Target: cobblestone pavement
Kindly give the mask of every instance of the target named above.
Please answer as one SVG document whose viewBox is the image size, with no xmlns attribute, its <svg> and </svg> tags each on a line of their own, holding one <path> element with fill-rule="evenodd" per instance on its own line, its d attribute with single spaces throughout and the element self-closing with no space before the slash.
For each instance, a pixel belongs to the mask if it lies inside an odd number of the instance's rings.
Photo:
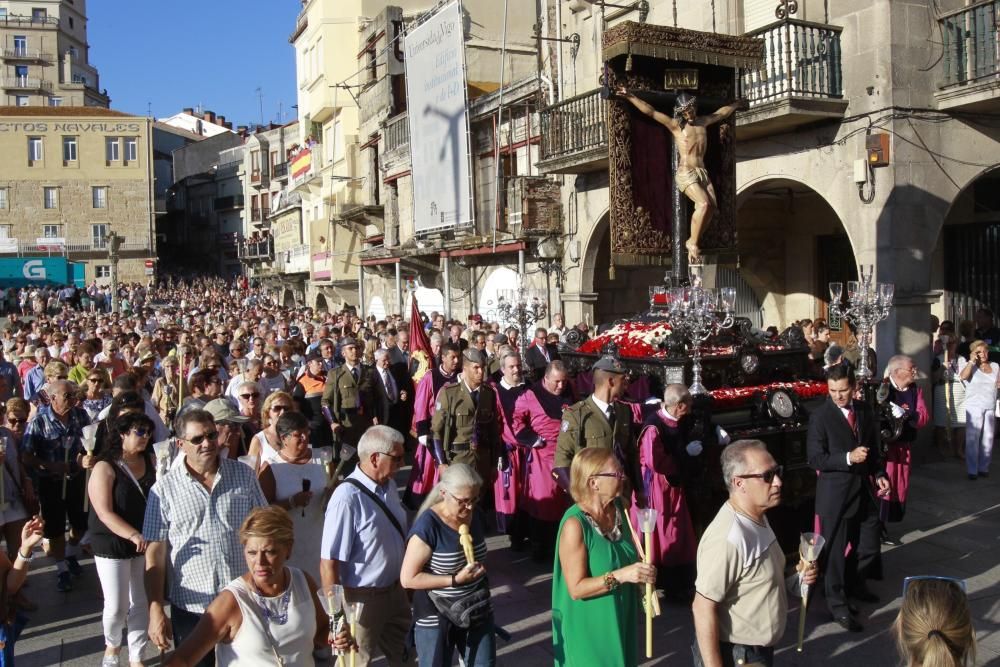
<svg viewBox="0 0 1000 667">
<path fill-rule="evenodd" d="M 893 643 L 888 631 L 898 609 L 902 578 L 915 574 L 942 574 L 966 578 L 979 642 L 979 665 L 1000 665 L 1000 585 L 1000 559 L 996 550 L 1000 543 L 1000 483 L 994 478 L 968 482 L 961 462 L 951 460 L 924 464 L 914 470 L 906 522 L 893 528 L 904 544 L 884 551 L 885 581 L 873 582 L 871 588 L 881 597 L 882 603 L 862 606 L 860 618 L 866 627 L 862 634 L 849 634 L 830 621 L 819 595 L 809 610 L 805 653 L 797 654 L 794 647 L 798 605 L 793 604 L 785 637 L 779 644 L 777 662 L 784 665 L 851 664 L 861 667 L 898 664 Z M 54 564 L 49 559 L 35 558 L 27 594 L 40 605 L 16 647 L 18 667 L 65 665 L 79 666 L 100 664 L 102 648 L 100 587 L 91 561 L 84 561 L 85 573 L 72 592 L 63 595 L 55 590 Z M 512 635 L 510 643 L 499 642 L 498 664 L 528 667 L 552 664 L 550 621 L 551 569 L 507 549 L 506 538 L 495 537 L 490 540 L 490 555 L 487 561 L 498 620 Z M 664 604 L 663 615 L 655 621 L 655 655 L 646 665 L 689 665 L 693 627 L 689 607 Z"/>
</svg>

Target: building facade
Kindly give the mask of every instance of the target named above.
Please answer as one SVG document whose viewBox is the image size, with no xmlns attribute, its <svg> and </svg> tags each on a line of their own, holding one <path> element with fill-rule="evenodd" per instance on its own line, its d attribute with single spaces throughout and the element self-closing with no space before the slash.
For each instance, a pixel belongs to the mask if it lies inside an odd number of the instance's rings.
<svg viewBox="0 0 1000 667">
<path fill-rule="evenodd" d="M 86 0 L 0 0 L 0 104 L 11 106 L 84 106 L 109 107 L 110 101 L 106 90 L 101 89 L 98 69 L 89 62 L 89 45 L 87 34 Z"/>
<path fill-rule="evenodd" d="M 147 267 L 156 257 L 151 136 L 152 120 L 97 107 L 0 107 L 0 199 L 0 257 L 57 256 L 84 265 L 85 280 L 106 283 L 111 280 L 108 239 L 112 233 L 123 239 L 118 267 L 120 282 L 147 282 Z"/>
</svg>

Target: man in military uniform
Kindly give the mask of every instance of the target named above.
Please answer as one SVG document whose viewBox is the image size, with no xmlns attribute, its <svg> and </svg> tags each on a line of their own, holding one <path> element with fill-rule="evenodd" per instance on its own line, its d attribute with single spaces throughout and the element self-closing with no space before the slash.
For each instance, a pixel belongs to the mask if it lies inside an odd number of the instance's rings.
<svg viewBox="0 0 1000 667">
<path fill-rule="evenodd" d="M 501 420 L 494 388 L 483 381 L 486 361 L 482 352 L 471 347 L 463 352 L 463 365 L 460 382 L 444 387 L 438 395 L 432 420 L 433 455 L 439 466 L 446 466 L 452 463 L 465 463 L 476 469 L 484 479 L 484 489 L 491 489 L 492 479 L 491 471 L 495 467 L 500 451 Z"/>
<path fill-rule="evenodd" d="M 348 337 L 341 340 L 341 353 L 344 359 L 344 363 L 328 373 L 321 400 L 321 406 L 330 421 L 336 449 L 339 455 L 340 443 L 345 443 L 356 446 L 361 436 L 368 427 L 372 425 L 373 405 L 373 387 L 371 370 L 363 367 L 360 362 L 360 353 L 357 341 L 353 338 Z"/>
<path fill-rule="evenodd" d="M 557 443 L 552 474 L 560 486 L 568 492 L 570 485 L 570 465 L 576 453 L 586 447 L 601 447 L 613 449 L 630 484 L 623 492 L 623 496 L 628 497 L 635 491 L 637 504 L 644 506 L 644 492 L 636 447 L 637 429 L 633 428 L 633 421 L 637 418 L 634 411 L 626 404 L 618 400 L 625 392 L 628 382 L 625 368 L 617 358 L 605 354 L 592 367 L 594 390 L 590 397 L 573 405 L 564 411 Z"/>
</svg>

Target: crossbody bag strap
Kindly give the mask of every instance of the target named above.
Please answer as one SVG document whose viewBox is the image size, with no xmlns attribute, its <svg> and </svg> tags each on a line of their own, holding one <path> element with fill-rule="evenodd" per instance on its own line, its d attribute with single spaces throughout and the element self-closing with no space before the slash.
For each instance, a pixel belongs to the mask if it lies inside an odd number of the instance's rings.
<svg viewBox="0 0 1000 667">
<path fill-rule="evenodd" d="M 376 503 L 386 515 L 405 542 L 406 535 L 398 520 L 385 503 L 359 481 L 352 478 L 347 478 L 342 482 L 352 485 Z"/>
</svg>

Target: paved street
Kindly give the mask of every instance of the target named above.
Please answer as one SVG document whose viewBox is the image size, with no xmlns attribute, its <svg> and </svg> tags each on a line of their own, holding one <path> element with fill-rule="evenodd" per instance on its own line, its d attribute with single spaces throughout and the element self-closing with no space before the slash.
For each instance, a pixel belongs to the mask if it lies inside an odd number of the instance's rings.
<svg viewBox="0 0 1000 667">
<path fill-rule="evenodd" d="M 1000 482 L 995 478 L 970 483 L 960 462 L 952 460 L 922 465 L 914 470 L 910 502 L 902 532 L 904 544 L 885 553 L 886 581 L 873 582 L 872 588 L 885 602 L 862 607 L 863 634 L 849 635 L 828 621 L 821 598 L 810 610 L 805 653 L 796 655 L 794 634 L 798 608 L 794 606 L 779 652 L 778 664 L 801 665 L 836 663 L 861 666 L 898 664 L 888 629 L 897 611 L 902 578 L 914 574 L 942 574 L 966 578 L 979 640 L 979 665 L 1000 665 L 1000 585 L 1000 563 L 995 550 L 1000 539 Z M 19 667 L 63 665 L 79 666 L 99 664 L 102 648 L 100 591 L 93 565 L 87 563 L 86 573 L 69 595 L 55 592 L 52 561 L 39 558 L 33 564 L 28 594 L 41 605 L 16 648 Z M 531 667 L 551 664 L 550 623 L 550 570 L 506 549 L 505 539 L 493 538 L 488 563 L 498 619 L 513 635 L 511 642 L 499 646 L 499 664 Z M 693 628 L 689 608 L 665 605 L 663 616 L 656 620 L 655 658 L 647 665 L 688 665 Z"/>
</svg>

